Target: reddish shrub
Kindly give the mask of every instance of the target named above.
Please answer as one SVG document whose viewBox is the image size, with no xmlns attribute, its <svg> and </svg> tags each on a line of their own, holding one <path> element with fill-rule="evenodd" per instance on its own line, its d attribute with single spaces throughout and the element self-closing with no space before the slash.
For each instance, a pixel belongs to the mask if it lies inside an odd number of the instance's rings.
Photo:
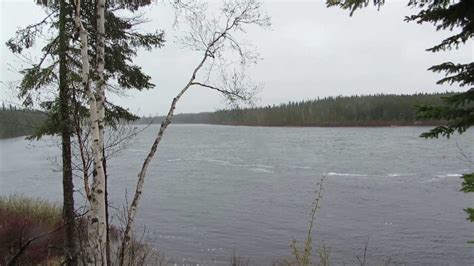
<svg viewBox="0 0 474 266">
<path fill-rule="evenodd" d="M 29 218 L 28 215 L 23 215 L 20 213 L 10 213 L 0 208 L 0 264 L 10 261 L 15 255 L 19 253 L 21 249 L 27 245 L 20 257 L 18 262 L 28 262 L 28 264 L 38 264 L 43 263 L 52 257 L 61 256 L 62 252 L 62 230 L 49 233 L 60 227 L 62 223 L 58 222 L 51 224 Z M 28 243 L 28 241 L 32 239 L 36 239 Z"/>
</svg>

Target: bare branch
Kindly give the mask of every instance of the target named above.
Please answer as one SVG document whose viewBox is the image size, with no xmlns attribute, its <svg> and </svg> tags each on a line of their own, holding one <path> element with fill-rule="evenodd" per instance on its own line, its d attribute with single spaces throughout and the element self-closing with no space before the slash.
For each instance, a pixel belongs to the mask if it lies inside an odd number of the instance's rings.
<svg viewBox="0 0 474 266">
<path fill-rule="evenodd" d="M 161 124 L 160 128 L 139 173 L 133 199 L 127 211 L 127 217 L 120 254 L 120 265 L 125 263 L 125 255 L 129 250 L 132 237 L 132 227 L 138 208 L 148 167 L 157 151 L 165 131 L 172 121 L 177 104 L 186 91 L 194 85 L 208 88 L 219 92 L 232 103 L 239 101 L 249 102 L 255 93 L 256 87 L 250 85 L 244 71 L 239 72 L 235 70 L 229 74 L 227 67 L 221 68 L 218 73 L 220 77 L 220 87 L 196 81 L 199 71 L 210 61 L 212 70 L 216 58 L 222 59 L 224 55 L 223 51 L 227 49 L 231 51 L 237 51 L 243 71 L 243 65 L 256 60 L 249 60 L 248 54 L 243 51 L 242 46 L 230 33 L 238 31 L 245 32 L 243 26 L 250 24 L 261 26 L 269 26 L 269 20 L 267 16 L 261 15 L 261 3 L 255 0 L 235 0 L 226 2 L 221 10 L 225 21 L 214 18 L 209 18 L 206 5 L 180 1 L 176 2 L 182 9 L 182 13 L 189 28 L 186 35 L 182 40 L 183 44 L 192 50 L 202 52 L 202 59 L 193 71 L 189 80 L 172 101 L 167 115 Z M 212 72 L 207 72 L 209 77 Z"/>
<path fill-rule="evenodd" d="M 190 84 L 193 85 L 195 85 L 205 87 L 219 92 L 223 94 L 231 97 L 235 97 L 244 101 L 248 100 L 247 98 L 237 92 L 229 91 L 222 89 L 209 85 L 197 82 L 194 82 Z"/>
</svg>

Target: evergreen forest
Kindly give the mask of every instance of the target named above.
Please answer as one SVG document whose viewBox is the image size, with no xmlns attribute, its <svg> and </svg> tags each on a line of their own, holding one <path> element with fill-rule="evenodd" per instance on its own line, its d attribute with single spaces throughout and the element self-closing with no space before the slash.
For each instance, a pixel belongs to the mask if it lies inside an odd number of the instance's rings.
<svg viewBox="0 0 474 266">
<path fill-rule="evenodd" d="M 28 109 L 22 109 L 12 106 L 6 107 L 4 104 L 0 110 L 0 138 L 9 138 L 22 136 L 31 135 L 40 127 L 47 118 L 46 114 L 40 111 Z"/>
<path fill-rule="evenodd" d="M 447 92 L 433 94 L 421 93 L 409 95 L 383 94 L 356 96 L 341 96 L 294 102 L 271 106 L 222 110 L 192 114 L 179 114 L 175 116 L 175 123 L 237 125 L 260 126 L 321 126 L 325 127 L 352 126 L 398 126 L 421 125 L 437 125 L 441 121 L 433 120 L 417 119 L 417 107 L 426 105 L 443 106 L 443 98 L 448 97 L 454 93 Z M 161 123 L 163 117 L 142 117 L 138 122 L 144 124 Z"/>
</svg>

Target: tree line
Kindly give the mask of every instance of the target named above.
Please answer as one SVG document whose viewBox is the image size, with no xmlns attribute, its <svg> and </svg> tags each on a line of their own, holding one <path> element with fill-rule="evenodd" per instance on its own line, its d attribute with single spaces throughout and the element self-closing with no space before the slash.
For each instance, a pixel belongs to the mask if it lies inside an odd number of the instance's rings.
<svg viewBox="0 0 474 266">
<path fill-rule="evenodd" d="M 422 120 L 417 118 L 417 106 L 427 105 L 434 106 L 443 106 L 443 99 L 455 93 L 444 92 L 446 93 L 420 93 L 409 95 L 383 94 L 356 96 L 340 96 L 286 103 L 278 105 L 240 109 L 222 110 L 192 114 L 178 114 L 175 118 L 175 123 L 195 123 L 229 125 L 270 126 L 380 126 L 403 125 L 438 125 L 441 121 L 434 119 Z M 162 122 L 162 117 L 142 117 L 138 123 L 158 123 Z"/>
<path fill-rule="evenodd" d="M 34 133 L 46 119 L 47 117 L 43 112 L 35 110 L 20 108 L 10 105 L 7 107 L 2 103 L 2 109 L 0 109 L 0 139 L 5 138 L 9 138 L 30 135 Z"/>
<path fill-rule="evenodd" d="M 111 93 L 120 93 L 130 90 L 151 90 L 155 85 L 139 65 L 133 63 L 139 49 L 150 50 L 162 47 L 165 42 L 163 30 L 148 32 L 139 29 L 140 25 L 147 22 L 139 8 L 151 4 L 151 0 L 63 0 L 59 1 L 35 0 L 47 13 L 43 20 L 20 29 L 5 43 L 10 51 L 20 57 L 28 57 L 24 51 L 34 48 L 38 39 L 42 38 L 48 41 L 41 49 L 41 55 L 38 59 L 24 58 L 28 65 L 19 71 L 23 76 L 17 87 L 18 97 L 27 108 L 38 107 L 47 114 L 46 119 L 33 134 L 36 139 L 50 134 L 61 138 L 63 203 L 63 227 L 64 244 L 62 248 L 63 264 L 70 265 L 144 265 L 136 258 L 136 238 L 134 234 L 135 219 L 145 182 L 148 166 L 152 161 L 167 127 L 171 123 L 179 100 L 189 90 L 202 87 L 215 91 L 233 104 L 251 101 L 256 90 L 245 72 L 249 65 L 256 63 L 253 47 L 243 45 L 239 35 L 248 27 L 269 27 L 269 18 L 262 11 L 262 3 L 257 0 L 233 0 L 224 2 L 218 10 L 209 10 L 206 4 L 193 1 L 169 1 L 175 13 L 174 24 L 185 33 L 179 41 L 184 47 L 194 52 L 200 59 L 170 104 L 168 114 L 150 145 L 150 149 L 138 173 L 132 201 L 123 205 L 123 228 L 115 239 L 110 238 L 111 227 L 109 213 L 107 160 L 137 132 L 121 135 L 121 122 L 136 120 L 136 116 L 123 107 L 114 104 L 106 97 Z M 10 257 L 2 258 L 9 265 L 15 265 L 24 254 L 26 247 L 20 239 L 19 243 L 8 244 Z M 83 214 L 76 212 L 74 201 L 79 190 L 86 199 Z M 227 56 L 238 58 L 237 63 L 223 64 Z M 82 178 L 82 184 L 75 188 L 73 178 Z"/>
<path fill-rule="evenodd" d="M 108 183 L 106 158 L 110 152 L 106 144 L 105 126 L 113 128 L 118 122 L 136 118 L 127 109 L 113 104 L 106 98 L 109 93 L 133 89 L 138 90 L 152 89 L 151 77 L 132 61 L 140 49 L 150 50 L 165 45 L 163 31 L 147 32 L 138 31 L 136 27 L 146 21 L 136 11 L 142 6 L 150 4 L 151 0 L 63 0 L 59 1 L 37 0 L 48 15 L 39 22 L 20 29 L 5 44 L 15 55 L 25 55 L 24 51 L 33 48 L 38 37 L 49 40 L 41 49 L 41 57 L 20 71 L 23 77 L 17 88 L 18 95 L 27 107 L 39 106 L 49 115 L 34 136 L 57 135 L 61 136 L 62 165 L 64 245 L 58 248 L 63 254 L 61 265 L 143 265 L 134 261 L 133 228 L 149 165 L 157 152 L 162 138 L 169 124 L 193 119 L 218 124 L 267 125 L 316 125 L 339 126 L 383 121 L 388 125 L 402 123 L 416 123 L 415 105 L 419 105 L 419 115 L 425 119 L 445 121 L 442 125 L 426 133 L 424 137 L 449 136 L 454 133 L 462 133 L 474 124 L 474 87 L 474 63 L 457 63 L 447 62 L 431 67 L 431 71 L 443 73 L 447 76 L 437 83 L 472 87 L 465 92 L 448 95 L 384 95 L 336 97 L 256 108 L 225 110 L 209 113 L 175 116 L 174 112 L 181 97 L 194 87 L 203 87 L 221 93 L 234 107 L 235 101 L 250 102 L 256 90 L 249 83 L 245 73 L 248 65 L 256 62 L 257 58 L 238 38 L 250 25 L 264 27 L 269 26 L 269 20 L 261 11 L 262 4 L 257 0 L 236 0 L 225 2 L 216 16 L 194 1 L 171 1 L 177 12 L 176 21 L 186 35 L 179 41 L 182 46 L 195 52 L 200 59 L 187 80 L 177 92 L 164 119 L 156 119 L 161 125 L 138 172 L 132 202 L 124 207 L 124 230 L 119 232 L 118 241 L 111 244 L 109 218 Z M 413 0 L 406 4 L 421 10 L 417 14 L 407 17 L 408 21 L 434 24 L 437 30 L 459 31 L 428 50 L 434 52 L 453 48 L 472 39 L 474 2 L 470 0 L 447 1 Z M 379 6 L 384 5 L 385 0 L 326 0 L 327 6 L 338 6 L 353 12 L 372 3 Z M 83 214 L 77 213 L 74 207 L 75 193 L 81 189 L 74 189 L 73 170 L 82 175 L 83 187 L 87 199 Z M 9 265 L 16 265 L 26 248 L 20 235 L 19 245 L 6 245 L 12 258 L 5 258 Z M 464 174 L 462 188 L 463 192 L 474 192 L 474 174 Z M 72 151 L 80 155 L 82 164 L 79 169 L 72 169 Z M 474 222 L 474 208 L 466 208 L 470 220 Z M 235 65 L 229 64 L 227 56 L 234 59 Z"/>
</svg>

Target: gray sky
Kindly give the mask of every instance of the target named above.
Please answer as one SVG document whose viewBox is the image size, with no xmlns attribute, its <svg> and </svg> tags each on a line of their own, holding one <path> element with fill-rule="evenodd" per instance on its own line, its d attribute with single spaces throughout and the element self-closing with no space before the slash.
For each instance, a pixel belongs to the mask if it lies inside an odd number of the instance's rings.
<svg viewBox="0 0 474 266">
<path fill-rule="evenodd" d="M 324 1 L 265 1 L 265 10 L 271 18 L 272 26 L 270 30 L 250 29 L 244 39 L 250 40 L 258 49 L 263 60 L 249 70 L 249 74 L 254 81 L 265 84 L 258 96 L 258 106 L 329 96 L 363 94 L 390 93 L 439 92 L 447 90 L 460 90 L 456 87 L 438 86 L 434 82 L 442 76 L 425 70 L 430 66 L 444 61 L 463 62 L 473 62 L 474 47 L 472 42 L 454 51 L 435 54 L 423 51 L 448 36 L 446 32 L 436 32 L 431 25 L 421 25 L 403 22 L 404 16 L 416 12 L 404 6 L 407 1 L 391 1 L 378 11 L 374 8 L 361 9 L 351 18 L 347 11 L 336 8 L 326 8 Z M 150 75 L 157 86 L 154 90 L 143 92 L 131 92 L 125 97 L 109 96 L 110 99 L 142 115 L 166 113 L 172 99 L 187 80 L 200 55 L 183 49 L 175 41 L 176 31 L 172 30 L 173 14 L 169 7 L 156 4 L 145 9 L 148 18 L 152 20 L 144 29 L 165 29 L 167 42 L 165 47 L 151 52 L 141 52 L 135 61 Z M 21 62 L 10 53 L 3 44 L 20 27 L 42 19 L 43 11 L 34 5 L 32 0 L 0 0 L 1 18 L 1 60 L 0 79 L 3 83 L 19 79 L 14 70 L 20 68 Z M 197 87 L 189 91 L 177 108 L 177 112 L 190 112 L 211 111 L 224 107 L 222 99 L 216 92 Z M 0 84 L 0 100 L 18 102 L 13 92 Z"/>
</svg>

